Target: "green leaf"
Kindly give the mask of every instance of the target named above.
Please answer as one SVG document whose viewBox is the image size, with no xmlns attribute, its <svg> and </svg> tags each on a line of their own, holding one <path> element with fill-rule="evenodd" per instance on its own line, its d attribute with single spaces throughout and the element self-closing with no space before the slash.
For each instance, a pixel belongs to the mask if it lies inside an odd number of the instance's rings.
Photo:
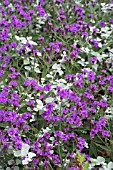
<svg viewBox="0 0 113 170">
<path fill-rule="evenodd" d="M 15 165 L 14 170 L 19 170 L 19 168 L 20 167 L 16 166 Z"/>
<path fill-rule="evenodd" d="M 97 149 L 94 143 L 92 142 L 94 141 L 91 141 L 90 146 L 89 155 L 91 156 L 95 155 L 93 156 L 97 157 Z"/>
<path fill-rule="evenodd" d="M 44 96 L 44 100 L 45 99 L 51 94 L 52 90 L 51 90 Z"/>
<path fill-rule="evenodd" d="M 99 51 L 99 53 L 101 53 L 105 50 L 108 49 L 106 48 L 113 44 L 113 42 L 109 42 L 109 43 L 102 47 Z"/>
<path fill-rule="evenodd" d="M 9 167 L 7 167 L 6 170 L 11 170 L 11 168 Z"/>
<path fill-rule="evenodd" d="M 17 165 L 21 164 L 21 160 L 17 159 L 16 160 L 16 165 Z"/>
<path fill-rule="evenodd" d="M 83 170 L 86 170 L 89 166 L 88 160 L 87 163 L 86 161 L 83 167 Z"/>
<path fill-rule="evenodd" d="M 110 150 L 108 147 L 95 143 L 96 145 L 108 152 L 111 152 L 111 148 Z"/>
</svg>

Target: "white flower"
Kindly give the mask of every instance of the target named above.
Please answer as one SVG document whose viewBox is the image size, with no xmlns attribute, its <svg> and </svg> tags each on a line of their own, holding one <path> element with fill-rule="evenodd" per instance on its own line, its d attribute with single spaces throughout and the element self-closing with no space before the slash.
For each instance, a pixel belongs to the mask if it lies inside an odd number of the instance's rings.
<svg viewBox="0 0 113 170">
<path fill-rule="evenodd" d="M 29 152 L 27 156 L 23 161 L 22 159 L 22 164 L 25 165 L 27 165 L 31 160 L 32 162 L 32 158 L 36 156 L 36 154 L 32 152 Z"/>
</svg>

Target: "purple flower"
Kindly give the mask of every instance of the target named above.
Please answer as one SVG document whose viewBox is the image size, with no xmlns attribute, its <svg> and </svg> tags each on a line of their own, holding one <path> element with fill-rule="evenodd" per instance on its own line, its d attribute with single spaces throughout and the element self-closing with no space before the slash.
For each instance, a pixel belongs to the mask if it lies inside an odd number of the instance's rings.
<svg viewBox="0 0 113 170">
<path fill-rule="evenodd" d="M 28 103 L 29 106 L 35 105 L 33 104 L 35 103 L 34 100 L 29 100 Z"/>
<path fill-rule="evenodd" d="M 9 1 L 5 0 L 3 2 L 3 3 L 6 7 L 7 6 L 9 5 Z"/>
<path fill-rule="evenodd" d="M 15 87 L 16 86 L 18 85 L 18 82 L 16 81 L 11 80 L 9 84 Z"/>
<path fill-rule="evenodd" d="M 111 92 L 113 92 L 113 87 L 111 86 L 107 86 L 107 90 Z"/>
<path fill-rule="evenodd" d="M 0 69 L 0 77 L 2 77 L 2 76 L 4 72 L 5 71 Z"/>
<path fill-rule="evenodd" d="M 22 142 L 17 140 L 14 144 L 14 147 L 17 149 L 21 149 L 22 147 Z"/>
<path fill-rule="evenodd" d="M 74 122 L 73 118 L 67 118 L 66 121 L 68 124 L 74 124 Z"/>
<path fill-rule="evenodd" d="M 40 41 L 43 41 L 44 39 L 44 37 L 38 37 L 39 42 Z"/>
<path fill-rule="evenodd" d="M 82 110 L 81 112 L 80 110 L 80 116 L 81 114 L 82 118 L 88 117 L 88 112 L 86 110 Z"/>
<path fill-rule="evenodd" d="M 84 81 L 79 79 L 79 80 L 74 81 L 74 83 L 72 83 L 80 88 L 82 88 L 82 85 Z"/>
<path fill-rule="evenodd" d="M 22 119 L 27 119 L 32 116 L 32 114 L 28 112 L 26 112 L 22 114 Z"/>
<path fill-rule="evenodd" d="M 97 57 L 93 56 L 90 58 L 90 60 L 93 64 L 94 63 L 97 61 Z"/>
<path fill-rule="evenodd" d="M 48 166 L 46 165 L 50 164 L 50 162 L 46 160 L 43 162 L 44 167 L 45 166 Z"/>
<path fill-rule="evenodd" d="M 10 45 L 14 48 L 18 47 L 17 46 L 16 42 L 11 42 L 11 44 Z"/>
<path fill-rule="evenodd" d="M 51 87 L 51 84 L 48 84 L 44 86 L 44 90 L 47 91 L 49 91 Z"/>
<path fill-rule="evenodd" d="M 94 84 L 90 84 L 90 88 L 94 90 L 98 89 L 96 88 L 98 87 Z"/>
<path fill-rule="evenodd" d="M 98 24 L 102 27 L 106 26 L 105 25 L 105 22 L 103 21 L 102 21 Z"/>
<path fill-rule="evenodd" d="M 33 162 L 34 164 L 38 164 L 39 160 L 35 158 L 33 158 Z"/>
<path fill-rule="evenodd" d="M 42 17 L 46 14 L 44 10 L 41 6 L 37 6 L 35 7 L 38 11 L 40 16 L 42 16 Z"/>
<path fill-rule="evenodd" d="M 34 10 L 28 10 L 28 12 L 30 15 L 34 14 Z"/>
<path fill-rule="evenodd" d="M 44 1 L 45 0 L 40 0 L 40 5 L 44 6 L 43 5 L 45 4 Z"/>
<path fill-rule="evenodd" d="M 98 47 L 98 42 L 95 40 L 93 40 L 93 43 L 94 47 Z"/>
<path fill-rule="evenodd" d="M 62 132 L 58 130 L 54 132 L 54 136 L 59 137 L 61 137 L 63 133 L 64 132 Z"/>
<path fill-rule="evenodd" d="M 54 104 L 52 103 L 47 103 L 46 105 L 46 109 L 50 114 L 53 110 Z"/>
<path fill-rule="evenodd" d="M 88 14 L 89 19 L 90 18 L 93 18 L 93 15 L 92 14 Z"/>
<path fill-rule="evenodd" d="M 88 33 L 86 32 L 82 32 L 82 36 L 87 37 L 88 35 Z"/>
<path fill-rule="evenodd" d="M 102 132 L 102 136 L 105 137 L 109 137 L 110 135 L 109 131 L 105 130 L 103 131 Z"/>
<path fill-rule="evenodd" d="M 59 10 L 59 14 L 62 15 L 64 14 L 64 12 L 62 8 Z"/>
<path fill-rule="evenodd" d="M 110 19 L 109 22 L 112 23 L 113 23 L 113 19 Z"/>
<path fill-rule="evenodd" d="M 2 149 L 6 149 L 6 151 L 9 147 L 9 144 L 7 143 L 3 143 L 2 145 Z"/>
<path fill-rule="evenodd" d="M 19 133 L 18 129 L 14 128 L 9 128 L 7 132 L 8 132 L 8 135 L 14 136 L 18 134 Z"/>
<path fill-rule="evenodd" d="M 103 126 L 103 128 L 106 124 L 106 119 L 103 115 L 103 117 L 100 117 L 99 120 L 99 124 Z"/>
<path fill-rule="evenodd" d="M 89 71 L 88 74 L 87 79 L 88 77 L 89 82 L 90 81 L 94 80 L 94 76 L 95 78 L 94 73 L 93 71 Z"/>
<path fill-rule="evenodd" d="M 76 33 L 77 31 L 77 29 L 76 24 L 71 24 L 69 27 L 69 31 L 73 33 Z"/>
</svg>

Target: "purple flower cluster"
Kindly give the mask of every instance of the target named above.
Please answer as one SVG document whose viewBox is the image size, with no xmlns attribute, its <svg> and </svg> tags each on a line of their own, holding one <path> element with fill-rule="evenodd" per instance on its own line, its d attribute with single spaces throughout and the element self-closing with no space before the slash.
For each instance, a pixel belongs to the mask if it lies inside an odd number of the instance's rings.
<svg viewBox="0 0 113 170">
<path fill-rule="evenodd" d="M 106 41 L 110 42 L 111 34 L 107 38 L 102 38 L 102 45 L 100 41 L 102 27 L 113 25 L 113 19 L 100 19 L 95 27 L 92 20 L 97 20 L 91 10 L 87 15 L 87 10 L 83 7 L 73 3 L 73 1 L 66 2 L 62 0 L 47 1 L 41 0 L 37 3 L 32 0 L 12 0 L 14 1 L 3 0 L 0 10 L 0 38 L 1 42 L 0 53 L 0 137 L 1 152 L 8 157 L 8 162 L 11 156 L 15 163 L 11 166 L 12 170 L 16 164 L 15 152 L 22 151 L 24 143 L 29 145 L 29 152 L 25 157 L 19 156 L 22 162 L 28 159 L 26 168 L 31 170 L 42 169 L 58 169 L 62 166 L 67 170 L 79 170 L 85 166 L 85 160 L 90 161 L 89 156 L 84 153 L 90 153 L 85 146 L 85 142 L 90 143 L 89 140 L 93 138 L 99 139 L 98 136 L 106 139 L 110 137 L 111 133 L 108 129 L 108 121 L 106 117 L 107 109 L 111 108 L 113 93 L 113 82 L 112 67 L 113 65 L 111 57 L 112 52 L 110 43 L 107 45 Z M 84 160 L 80 165 L 79 159 L 74 156 L 78 152 L 84 155 Z M 106 58 L 103 57 L 108 49 L 111 51 Z M 93 2 L 89 4 L 93 7 L 97 5 Z M 33 158 L 28 158 L 29 154 L 34 154 Z M 97 39 L 98 33 L 100 37 Z M 111 145 L 109 141 L 107 145 Z M 85 3 L 86 6 L 90 3 Z M 10 148 L 13 150 L 9 152 Z M 101 50 L 101 45 L 103 46 Z"/>
</svg>

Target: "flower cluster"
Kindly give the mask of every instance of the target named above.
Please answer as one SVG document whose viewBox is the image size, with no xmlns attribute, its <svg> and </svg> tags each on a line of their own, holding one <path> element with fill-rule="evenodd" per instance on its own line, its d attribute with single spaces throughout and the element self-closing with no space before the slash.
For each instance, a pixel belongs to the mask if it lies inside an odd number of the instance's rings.
<svg viewBox="0 0 113 170">
<path fill-rule="evenodd" d="M 112 3 L 99 3 L 77 0 L 75 4 L 74 1 L 56 0 L 51 1 L 37 0 L 38 1 L 30 0 L 29 1 L 23 0 L 4 0 L 0 5 L 0 70 L 0 151 L 1 153 L 0 158 L 4 163 L 0 161 L 2 169 L 21 169 L 38 170 L 42 169 L 47 170 L 51 169 L 75 170 L 85 170 L 91 167 L 90 157 L 96 157 L 101 154 L 104 157 L 109 156 L 109 161 L 112 161 L 112 118 L 113 104 L 112 106 L 113 94 L 113 62 L 112 58 L 113 52 L 112 48 L 113 46 L 112 40 L 113 21 L 111 11 L 113 6 Z M 99 14 L 97 18 L 96 14 L 99 8 Z M 112 166 L 112 163 L 108 163 L 109 167 Z M 96 164 L 92 167 L 95 168 Z"/>
</svg>

